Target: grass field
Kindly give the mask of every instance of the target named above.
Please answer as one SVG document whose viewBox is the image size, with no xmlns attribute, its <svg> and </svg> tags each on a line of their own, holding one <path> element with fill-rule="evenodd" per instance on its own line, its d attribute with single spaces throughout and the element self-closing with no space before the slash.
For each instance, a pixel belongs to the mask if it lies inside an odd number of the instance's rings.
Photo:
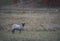
<svg viewBox="0 0 60 41">
<path fill-rule="evenodd" d="M 2 32 L 0 32 L 0 41 L 60 41 L 60 32 L 58 31 L 22 31 L 21 33 L 17 32 L 14 33 L 16 34 L 12 34 L 11 31 L 7 32 L 9 31 L 4 32 L 6 31 Z"/>
<path fill-rule="evenodd" d="M 15 12 L 15 10 L 14 11 L 2 10 L 0 11 L 0 23 L 4 29 L 5 31 L 0 31 L 0 41 L 60 41 L 60 30 L 57 30 L 57 31 L 36 31 L 37 28 L 38 27 L 38 30 L 40 28 L 40 24 L 44 24 L 45 25 L 45 24 L 49 24 L 49 23 L 56 23 L 60 25 L 60 21 L 59 20 L 60 20 L 60 17 L 59 18 L 60 14 L 59 14 L 60 12 L 59 11 L 57 12 L 55 10 L 52 10 L 52 11 L 51 10 L 49 11 L 50 10 L 42 11 L 43 12 L 39 11 L 39 13 L 37 12 L 37 13 L 33 13 L 33 11 L 32 12 L 28 12 L 28 11 L 26 13 L 22 13 L 23 12 L 17 11 Z M 17 30 L 16 33 L 13 34 L 11 33 L 11 25 L 10 24 L 17 23 L 18 22 L 19 23 L 19 22 L 25 22 L 26 23 L 26 26 L 25 26 L 26 27 L 24 31 L 22 31 L 20 34 Z M 36 24 L 38 24 L 37 26 Z M 12 12 L 14 12 L 12 13 Z M 44 23 L 46 23 L 44 24 Z M 53 12 L 54 11 L 54 12 Z M 17 13 L 18 12 L 18 13 Z M 58 17 L 57 16 L 58 16 Z M 55 18 L 56 17 L 56 18 Z M 9 25 L 8 24 L 9 24 Z M 7 28 L 7 29 L 6 29 Z M 27 30 L 26 30 L 27 29 Z"/>
</svg>

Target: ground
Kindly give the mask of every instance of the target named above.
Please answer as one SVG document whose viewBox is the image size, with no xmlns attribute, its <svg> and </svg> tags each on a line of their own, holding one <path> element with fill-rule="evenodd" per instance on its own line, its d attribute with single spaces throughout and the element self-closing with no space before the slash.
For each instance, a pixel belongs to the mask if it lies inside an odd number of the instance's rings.
<svg viewBox="0 0 60 41">
<path fill-rule="evenodd" d="M 52 8 L 54 9 L 50 8 L 51 9 L 47 8 L 20 8 L 19 6 L 15 7 L 16 5 L 11 6 L 13 5 L 2 7 L 2 9 L 0 11 L 0 27 L 2 27 L 2 30 L 0 32 L 0 41 L 60 41 L 60 31 L 59 33 L 60 29 L 60 9 L 58 8 Z M 26 24 L 24 28 L 24 29 L 25 30 L 20 33 L 17 31 L 16 30 L 15 34 L 12 34 L 11 31 L 11 27 L 13 23 L 22 23 L 20 22 L 25 22 Z M 58 29 L 56 31 L 52 31 L 47 29 L 47 28 L 51 29 L 50 28 L 53 30 L 52 28 L 56 26 Z M 53 24 L 57 24 L 55 25 L 53 27 Z M 19 8 L 18 9 L 18 7 L 19 7 Z M 51 24 L 52 24 L 52 25 L 51 26 Z"/>
<path fill-rule="evenodd" d="M 21 33 L 15 32 L 17 33 L 13 34 L 10 32 L 0 32 L 0 41 L 60 41 L 60 32 L 58 31 L 50 31 L 52 32 L 48 31 L 22 31 Z"/>
</svg>

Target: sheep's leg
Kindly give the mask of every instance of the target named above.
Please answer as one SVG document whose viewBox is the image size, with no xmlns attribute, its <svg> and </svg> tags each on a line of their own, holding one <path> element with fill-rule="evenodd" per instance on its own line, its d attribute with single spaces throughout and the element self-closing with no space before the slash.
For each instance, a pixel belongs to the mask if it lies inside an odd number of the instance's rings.
<svg viewBox="0 0 60 41">
<path fill-rule="evenodd" d="M 21 33 L 21 29 L 19 29 L 20 34 Z"/>
<path fill-rule="evenodd" d="M 13 34 L 15 31 L 15 29 L 13 29 L 12 32 Z"/>
</svg>

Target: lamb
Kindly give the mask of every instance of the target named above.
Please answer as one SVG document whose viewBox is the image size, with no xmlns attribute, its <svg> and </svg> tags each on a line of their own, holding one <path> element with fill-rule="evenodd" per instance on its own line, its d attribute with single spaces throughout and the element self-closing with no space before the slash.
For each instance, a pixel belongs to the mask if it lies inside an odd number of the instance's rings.
<svg viewBox="0 0 60 41">
<path fill-rule="evenodd" d="M 16 32 L 14 31 L 17 30 L 21 32 L 23 29 L 25 25 L 25 23 L 20 23 L 22 24 L 13 24 L 12 27 L 12 33 Z"/>
</svg>

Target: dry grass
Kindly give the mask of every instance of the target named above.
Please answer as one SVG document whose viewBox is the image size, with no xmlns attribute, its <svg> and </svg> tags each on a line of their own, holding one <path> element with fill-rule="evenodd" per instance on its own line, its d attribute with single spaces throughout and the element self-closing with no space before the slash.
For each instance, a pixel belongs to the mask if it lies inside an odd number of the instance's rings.
<svg viewBox="0 0 60 41">
<path fill-rule="evenodd" d="M 59 19 L 57 20 L 57 18 L 60 18 L 60 17 L 57 17 L 58 15 L 60 15 L 60 14 L 57 14 L 57 15 L 56 14 L 53 14 L 53 13 L 55 13 L 55 11 L 54 12 L 53 11 L 50 11 L 50 13 L 52 13 L 52 14 L 49 14 L 49 11 L 48 12 L 46 11 L 41 13 L 41 11 L 38 13 L 31 12 L 31 13 L 29 12 L 28 13 L 24 13 L 22 14 L 22 12 L 21 13 L 19 12 L 19 14 L 18 13 L 14 13 L 14 12 L 12 13 L 12 12 L 9 13 L 9 12 L 7 14 L 2 11 L 2 13 L 0 13 L 0 23 L 3 26 L 3 28 L 5 28 L 5 30 L 3 32 L 2 31 L 0 32 L 0 41 L 60 41 L 60 32 L 59 32 L 60 30 L 59 31 L 40 31 L 43 26 L 40 25 L 43 24 L 45 25 L 45 24 L 49 24 L 49 23 L 57 23 L 57 24 L 60 24 Z M 20 22 L 25 22 L 27 24 L 25 25 L 24 31 L 21 32 L 21 33 L 20 33 L 16 31 L 16 33 L 14 34 L 11 33 L 11 24 L 13 24 L 13 23 L 20 23 Z M 35 31 L 39 29 L 39 31 Z M 37 29 L 37 28 L 39 28 Z M 56 13 L 57 13 L 57 12 Z M 57 18 L 56 17 L 57 17 Z M 40 27 L 41 27 L 41 28 Z M 43 28 L 44 29 L 44 28 Z"/>
<path fill-rule="evenodd" d="M 20 33 L 16 31 L 15 35 L 14 33 L 13 35 L 12 33 L 8 31 L 9 32 L 0 32 L 0 40 L 7 41 L 58 41 L 56 40 L 60 41 L 58 40 L 60 37 L 60 35 L 57 34 L 60 34 L 60 32 L 56 31 L 54 32 L 53 30 L 52 32 L 48 31 L 37 31 L 39 32 L 35 31 L 23 31 Z"/>
</svg>

